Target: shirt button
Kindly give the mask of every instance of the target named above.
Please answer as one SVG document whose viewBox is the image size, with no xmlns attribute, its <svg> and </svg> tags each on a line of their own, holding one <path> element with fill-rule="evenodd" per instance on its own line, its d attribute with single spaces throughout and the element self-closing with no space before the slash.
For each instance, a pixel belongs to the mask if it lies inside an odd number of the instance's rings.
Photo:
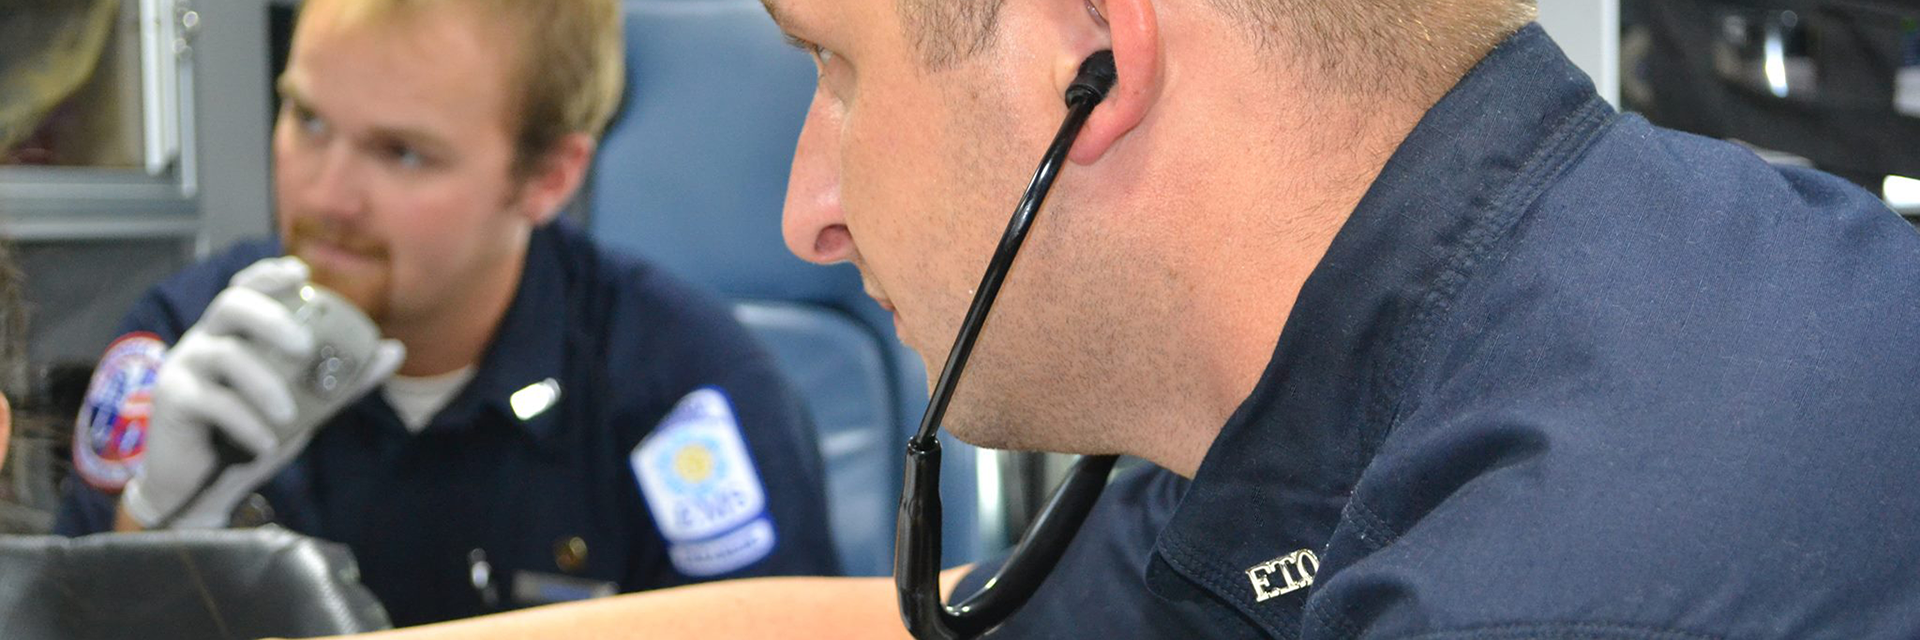
<svg viewBox="0 0 1920 640">
<path fill-rule="evenodd" d="M 584 540 L 577 536 L 556 541 L 554 549 L 556 565 L 562 570 L 569 573 L 576 573 L 585 567 L 588 554 L 588 547 Z"/>
</svg>

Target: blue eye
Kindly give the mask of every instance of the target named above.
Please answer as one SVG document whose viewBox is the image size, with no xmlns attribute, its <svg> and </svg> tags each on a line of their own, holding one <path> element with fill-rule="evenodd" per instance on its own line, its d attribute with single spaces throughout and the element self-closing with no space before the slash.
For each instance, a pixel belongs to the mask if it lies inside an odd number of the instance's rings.
<svg viewBox="0 0 1920 640">
<path fill-rule="evenodd" d="M 423 167 L 428 163 L 424 155 L 410 147 L 402 145 L 389 148 L 388 155 L 394 163 L 406 169 L 418 169 Z"/>
<path fill-rule="evenodd" d="M 293 114 L 300 129 L 309 136 L 317 137 L 325 135 L 328 131 L 327 124 L 312 112 L 304 109 L 295 108 Z"/>
</svg>

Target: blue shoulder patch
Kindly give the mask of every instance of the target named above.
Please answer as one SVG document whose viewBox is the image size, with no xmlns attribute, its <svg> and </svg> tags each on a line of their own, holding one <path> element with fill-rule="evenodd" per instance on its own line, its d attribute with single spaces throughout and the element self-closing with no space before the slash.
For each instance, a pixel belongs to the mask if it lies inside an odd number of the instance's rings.
<svg viewBox="0 0 1920 640">
<path fill-rule="evenodd" d="M 774 529 L 767 511 L 766 494 L 727 397 L 716 387 L 703 387 L 688 394 L 630 454 L 630 462 L 656 524 L 668 544 L 668 554 L 676 570 L 691 577 L 707 577 L 737 570 L 768 556 L 775 546 Z"/>
</svg>

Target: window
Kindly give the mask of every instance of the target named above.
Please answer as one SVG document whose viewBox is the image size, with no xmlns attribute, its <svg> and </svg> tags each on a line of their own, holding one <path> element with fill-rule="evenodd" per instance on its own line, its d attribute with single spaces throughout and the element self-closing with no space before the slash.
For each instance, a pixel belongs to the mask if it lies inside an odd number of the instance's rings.
<svg viewBox="0 0 1920 640">
<path fill-rule="evenodd" d="M 192 134 L 192 41 L 201 17 L 185 0 L 25 0 L 9 3 L 0 22 L 0 118 L 0 221 L 5 235 L 18 240 L 102 236 L 192 235 L 197 180 Z"/>
</svg>

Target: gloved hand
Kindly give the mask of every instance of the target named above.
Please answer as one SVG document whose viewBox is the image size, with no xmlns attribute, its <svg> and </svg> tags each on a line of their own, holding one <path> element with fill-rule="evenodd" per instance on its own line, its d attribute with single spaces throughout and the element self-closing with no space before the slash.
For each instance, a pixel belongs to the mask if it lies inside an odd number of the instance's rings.
<svg viewBox="0 0 1920 640">
<path fill-rule="evenodd" d="M 295 257 L 264 258 L 236 274 L 190 330 L 170 349 L 156 376 L 143 465 L 122 494 L 122 508 L 143 527 L 218 528 L 227 526 L 238 504 L 300 454 L 320 424 L 397 371 L 406 350 L 396 341 L 382 339 L 358 384 L 303 415 L 297 412 L 292 383 L 275 363 L 283 360 L 304 362 L 315 352 L 315 337 L 276 296 L 303 285 L 309 277 L 308 267 Z M 222 469 L 214 440 L 217 433 L 254 458 Z"/>
</svg>

